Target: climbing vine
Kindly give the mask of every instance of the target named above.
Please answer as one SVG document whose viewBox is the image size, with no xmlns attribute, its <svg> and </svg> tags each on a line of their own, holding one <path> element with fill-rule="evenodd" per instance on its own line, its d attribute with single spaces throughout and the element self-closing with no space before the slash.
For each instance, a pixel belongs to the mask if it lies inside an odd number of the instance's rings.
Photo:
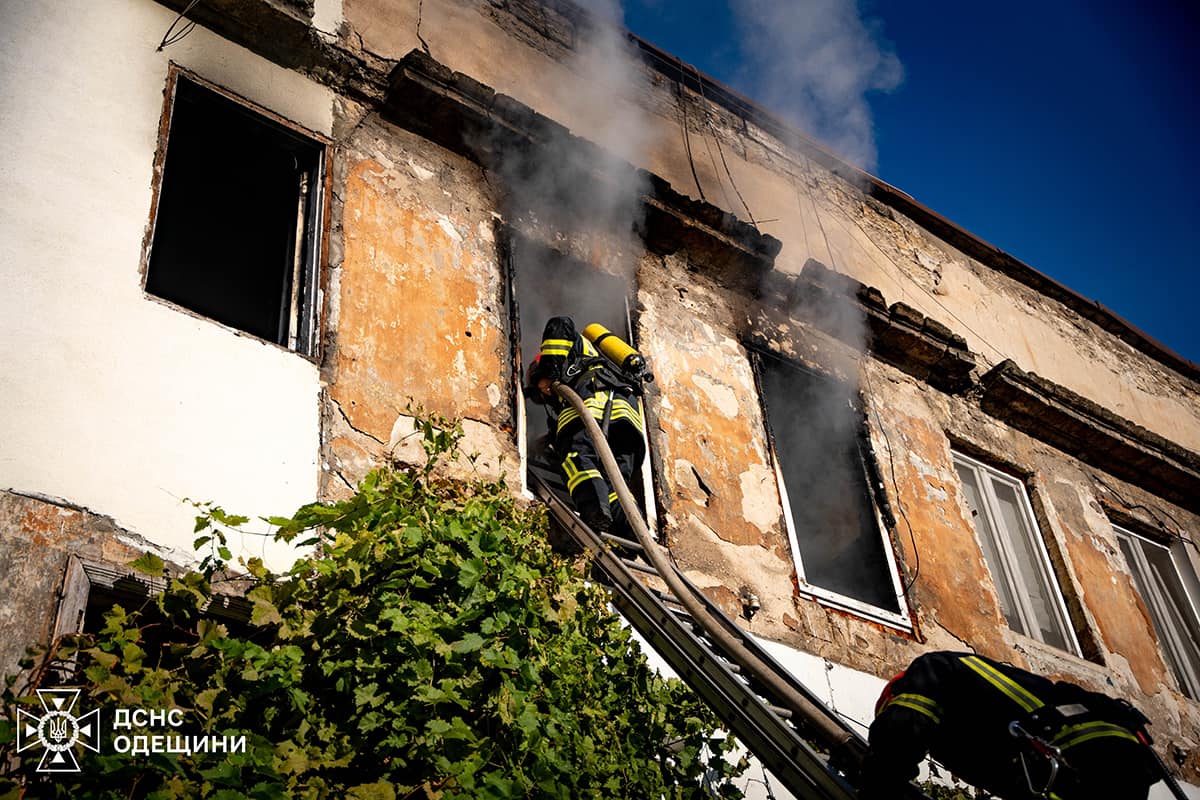
<svg viewBox="0 0 1200 800">
<path fill-rule="evenodd" d="M 608 605 L 605 591 L 547 546 L 545 513 L 520 507 L 502 482 L 448 480 L 433 467 L 456 452 L 462 429 L 444 420 L 417 421 L 429 461 L 418 468 L 374 470 L 343 503 L 305 505 L 289 518 L 267 518 L 279 540 L 314 545 L 314 551 L 282 575 L 270 574 L 256 558 L 240 564 L 249 579 L 250 623 L 221 622 L 207 611 L 231 558 L 225 536 L 249 520 L 202 504 L 195 546 L 206 554 L 199 570 L 169 579 L 166 590 L 136 608 L 113 607 L 99 632 L 60 640 L 31 654 L 28 686 L 18 690 L 10 677 L 3 698 L 8 719 L 0 722 L 0 797 L 145 798 L 475 798 L 704 797 L 714 784 L 721 796 L 740 796 L 727 780 L 739 769 L 726 756 L 733 743 L 715 734 L 719 721 L 684 685 L 657 676 Z M 82 753 L 79 772 L 40 776 L 15 756 L 15 708 L 38 708 L 31 691 L 65 670 L 82 689 L 80 708 L 101 708 L 101 720 L 112 720 L 117 709 L 178 709 L 193 737 L 247 737 L 242 752 L 115 752 L 107 729 L 99 753 Z M 149 554 L 133 565 L 161 577 L 164 564 Z"/>
</svg>

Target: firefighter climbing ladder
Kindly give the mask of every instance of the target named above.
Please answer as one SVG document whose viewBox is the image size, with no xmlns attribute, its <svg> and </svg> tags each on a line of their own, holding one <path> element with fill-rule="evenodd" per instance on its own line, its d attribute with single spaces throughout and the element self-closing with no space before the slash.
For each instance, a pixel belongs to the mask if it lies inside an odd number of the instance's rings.
<svg viewBox="0 0 1200 800">
<path fill-rule="evenodd" d="M 553 517 L 587 552 L 611 583 L 613 604 L 675 671 L 717 714 L 733 733 L 793 795 L 804 800 L 854 800 L 856 794 L 846 777 L 855 775 L 866 752 L 866 741 L 792 676 L 668 562 L 659 545 L 652 540 L 604 438 L 579 396 L 567 386 L 554 384 L 560 396 L 577 409 L 599 452 L 605 469 L 639 541 L 630 541 L 592 531 L 543 481 L 531 475 L 531 487 L 547 505 Z M 667 585 L 669 592 L 653 590 L 634 573 L 650 574 Z M 815 741 L 828 755 L 822 756 L 806 739 Z M 925 797 L 913 787 L 909 799 Z"/>
</svg>

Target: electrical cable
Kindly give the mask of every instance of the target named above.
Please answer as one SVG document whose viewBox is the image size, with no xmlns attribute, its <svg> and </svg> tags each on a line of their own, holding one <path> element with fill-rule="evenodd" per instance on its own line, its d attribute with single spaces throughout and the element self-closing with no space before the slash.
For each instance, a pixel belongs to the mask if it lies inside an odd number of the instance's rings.
<svg viewBox="0 0 1200 800">
<path fill-rule="evenodd" d="M 732 207 L 733 203 L 725 187 L 725 182 L 720 179 L 720 170 L 717 165 L 716 158 L 713 154 L 712 148 L 708 137 L 702 137 L 712 166 L 714 175 L 716 175 L 718 180 L 718 185 L 721 191 L 724 201 L 726 207 Z"/>
<path fill-rule="evenodd" d="M 693 179 L 702 201 L 707 202 L 705 195 L 697 174 L 690 142 L 690 135 L 688 126 L 686 90 L 684 83 L 683 65 L 680 63 L 680 79 L 677 85 L 678 87 L 679 104 L 682 114 L 681 127 L 687 156 Z"/>
<path fill-rule="evenodd" d="M 715 141 L 722 164 L 731 186 L 741 202 L 751 225 L 757 230 L 758 224 L 740 191 L 737 187 L 725 157 L 720 141 L 713 124 L 706 111 L 705 119 Z M 693 65 L 692 68 L 696 75 L 698 88 L 701 99 L 708 103 L 703 90 L 703 79 L 697 67 Z"/>
<path fill-rule="evenodd" d="M 1176 530 L 1181 532 L 1187 530 L 1173 515 L 1166 511 L 1159 512 L 1143 504 L 1130 502 L 1101 477 L 1093 474 L 1093 478 L 1119 501 L 1124 508 L 1135 510 L 1141 510 L 1153 517 L 1161 532 L 1169 538 L 1191 546 L 1200 554 L 1200 546 L 1189 536 L 1170 530 L 1166 524 L 1159 518 L 1158 513 L 1163 513 L 1175 526 Z"/>
<path fill-rule="evenodd" d="M 850 223 L 866 236 L 878 252 L 882 255 L 895 267 L 897 272 L 924 294 L 946 313 L 998 356 L 1000 361 L 1008 360 L 1008 356 L 943 303 L 934 294 L 919 283 L 889 254 L 877 245 L 860 223 L 850 218 Z"/>
<path fill-rule="evenodd" d="M 433 59 L 430 47 L 426 41 L 422 36 L 420 28 L 421 28 L 423 5 L 423 0 L 418 0 L 418 4 L 416 24 L 416 28 L 415 33 L 426 55 Z"/>
<path fill-rule="evenodd" d="M 914 557 L 913 574 L 907 585 L 903 587 L 902 596 L 906 598 L 919 576 L 920 568 L 920 552 L 915 539 L 915 531 L 907 515 L 903 505 L 895 470 L 895 455 L 886 429 L 879 414 L 877 406 L 872 402 L 872 410 L 874 414 L 877 427 L 883 437 L 888 453 L 889 468 L 893 486 L 893 492 L 896 498 L 895 505 L 906 525 L 913 551 Z M 869 391 L 875 397 L 873 384 L 868 371 L 862 371 Z"/>
<path fill-rule="evenodd" d="M 180 41 L 192 32 L 195 28 L 197 23 L 193 20 L 189 20 L 188 24 L 181 28 L 179 32 L 173 34 L 175 27 L 201 0 L 191 0 L 187 6 L 178 14 L 169 27 L 156 49 L 156 52 L 160 52 L 166 47 L 168 47 Z"/>
</svg>

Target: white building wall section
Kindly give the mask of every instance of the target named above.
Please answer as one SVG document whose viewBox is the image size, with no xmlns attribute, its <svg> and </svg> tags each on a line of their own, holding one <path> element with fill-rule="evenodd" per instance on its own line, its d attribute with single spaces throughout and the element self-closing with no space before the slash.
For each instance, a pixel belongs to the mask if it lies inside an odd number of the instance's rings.
<svg viewBox="0 0 1200 800">
<path fill-rule="evenodd" d="M 140 260 L 152 204 L 153 166 L 170 61 L 319 133 L 331 132 L 333 93 L 199 28 L 161 53 L 155 50 L 176 15 L 150 0 L 91 1 L 0 4 L 0 287 L 0 398 L 0 488 L 58 498 L 113 517 L 118 524 L 165 547 L 191 553 L 193 511 L 180 498 L 211 500 L 238 514 L 285 514 L 317 497 L 320 381 L 317 366 L 301 356 L 176 310 L 143 294 Z M 258 536 L 230 542 L 236 553 L 266 556 L 275 567 L 286 566 L 289 553 Z"/>
</svg>

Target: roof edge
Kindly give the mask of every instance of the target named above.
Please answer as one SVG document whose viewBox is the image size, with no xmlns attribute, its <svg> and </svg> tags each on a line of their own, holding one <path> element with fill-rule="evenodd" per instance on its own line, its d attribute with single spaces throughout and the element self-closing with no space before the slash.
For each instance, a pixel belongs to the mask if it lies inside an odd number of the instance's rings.
<svg viewBox="0 0 1200 800">
<path fill-rule="evenodd" d="M 927 230 L 989 267 L 1065 305 L 1141 352 L 1191 380 L 1200 381 L 1200 366 L 1166 346 L 1097 301 L 1089 299 L 937 213 L 901 190 L 841 158 L 804 134 L 784 119 L 677 57 L 666 52 L 631 32 L 625 33 L 647 65 L 667 78 L 680 82 L 716 104 L 752 123 L 840 176 L 866 187 L 868 196 L 904 214 Z"/>
</svg>

